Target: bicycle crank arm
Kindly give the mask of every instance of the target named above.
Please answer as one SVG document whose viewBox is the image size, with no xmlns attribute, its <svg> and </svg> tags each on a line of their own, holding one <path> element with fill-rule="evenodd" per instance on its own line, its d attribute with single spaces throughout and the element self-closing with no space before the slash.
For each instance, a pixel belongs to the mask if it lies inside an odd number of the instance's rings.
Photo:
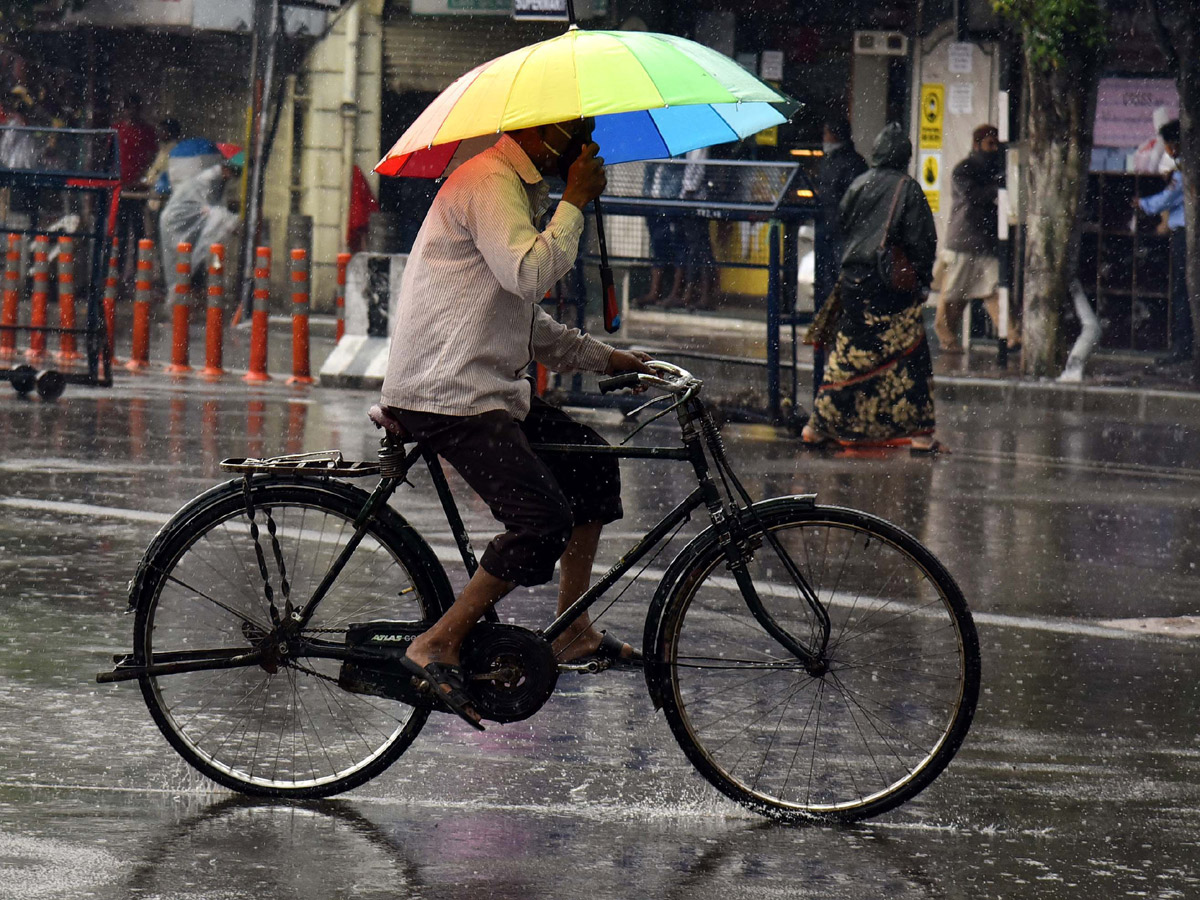
<svg viewBox="0 0 1200 900">
<path fill-rule="evenodd" d="M 249 652 L 212 650 L 208 651 L 182 651 L 157 655 L 156 659 L 161 660 L 148 665 L 134 664 L 132 654 L 116 659 L 116 666 L 112 671 L 98 673 L 96 679 L 98 683 L 113 683 L 136 679 L 143 676 L 159 676 L 200 671 L 239 668 L 257 665 L 263 662 L 267 654 L 259 649 Z"/>
</svg>

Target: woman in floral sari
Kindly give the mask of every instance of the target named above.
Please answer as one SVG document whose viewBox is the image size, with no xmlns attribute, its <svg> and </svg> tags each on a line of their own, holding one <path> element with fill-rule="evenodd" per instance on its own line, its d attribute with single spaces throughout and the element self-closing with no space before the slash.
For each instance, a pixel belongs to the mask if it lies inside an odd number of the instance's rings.
<svg viewBox="0 0 1200 900">
<path fill-rule="evenodd" d="M 911 154 L 911 144 L 898 124 L 891 123 L 879 134 L 873 149 L 873 167 L 853 182 L 841 203 L 840 216 L 845 245 L 839 282 L 841 313 L 832 343 L 826 346 L 827 359 L 811 417 L 801 437 L 808 445 L 835 444 L 846 446 L 907 444 L 916 452 L 933 452 L 947 449 L 934 438 L 935 425 L 931 360 L 921 312 L 931 279 L 936 249 L 936 233 L 931 212 L 920 185 L 905 173 Z M 916 272 L 917 289 L 901 293 L 885 285 L 878 271 L 877 252 L 886 242 L 902 248 Z"/>
</svg>

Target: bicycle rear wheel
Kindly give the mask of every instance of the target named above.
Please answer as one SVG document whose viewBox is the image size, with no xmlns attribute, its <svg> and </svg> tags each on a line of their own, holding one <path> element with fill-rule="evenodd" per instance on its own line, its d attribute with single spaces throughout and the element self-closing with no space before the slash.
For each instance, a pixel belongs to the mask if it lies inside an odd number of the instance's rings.
<svg viewBox="0 0 1200 900">
<path fill-rule="evenodd" d="M 318 798 L 350 789 L 377 775 L 404 752 L 426 721 L 428 712 L 377 696 L 343 690 L 338 684 L 340 660 L 303 656 L 271 664 L 140 677 L 143 696 L 157 725 L 178 753 L 207 777 L 245 794 Z M 216 489 L 183 510 L 153 542 L 139 570 L 134 591 L 136 610 L 134 650 L 136 664 L 249 652 L 273 626 L 241 482 L 233 482 Z M 449 585 L 430 549 L 400 517 L 385 507 L 369 524 L 363 540 L 324 597 L 301 636 L 344 644 L 348 624 L 379 620 L 422 622 L 436 618 Z M 250 494 L 275 603 L 282 613 L 285 576 L 294 606 L 302 608 L 354 532 L 354 522 L 368 495 L 346 484 L 256 481 Z M 274 551 L 277 541 L 282 570 Z"/>
<path fill-rule="evenodd" d="M 853 510 L 778 502 L 761 505 L 760 522 L 777 538 L 822 602 L 831 620 L 826 671 L 814 676 L 773 638 L 749 610 L 715 540 L 699 554 L 665 606 L 655 654 L 668 676 L 663 698 L 666 717 L 683 750 L 706 779 L 731 798 L 767 816 L 787 821 L 852 821 L 877 815 L 906 801 L 932 782 L 951 760 L 967 733 L 979 694 L 980 664 L 977 634 L 961 592 L 944 567 L 914 538 L 884 520 Z M 756 549 L 748 570 L 767 610 L 788 633 L 813 647 L 816 620 L 760 529 L 749 542 Z"/>
</svg>

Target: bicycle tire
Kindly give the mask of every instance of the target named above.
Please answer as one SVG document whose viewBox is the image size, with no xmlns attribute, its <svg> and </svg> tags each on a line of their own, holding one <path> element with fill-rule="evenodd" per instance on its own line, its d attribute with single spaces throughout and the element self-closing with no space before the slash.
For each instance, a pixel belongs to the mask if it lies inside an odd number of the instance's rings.
<svg viewBox="0 0 1200 900">
<path fill-rule="evenodd" d="M 345 691 L 338 686 L 339 661 L 309 657 L 287 662 L 272 672 L 260 666 L 139 677 L 142 694 L 156 724 L 171 745 L 191 766 L 221 785 L 255 796 L 318 798 L 346 791 L 376 776 L 394 762 L 414 740 L 430 713 L 382 697 Z M 135 610 L 134 663 L 153 664 L 157 654 L 197 648 L 250 651 L 257 628 L 268 628 L 271 620 L 248 518 L 243 483 L 239 480 L 214 488 L 183 509 L 155 538 L 140 565 L 130 596 Z M 449 602 L 449 582 L 428 545 L 396 512 L 384 506 L 371 521 L 365 537 L 317 609 L 306 630 L 310 635 L 343 642 L 347 624 L 375 620 L 431 622 Z M 302 606 L 350 535 L 368 494 L 349 485 L 256 479 L 250 491 L 277 605 L 283 607 L 282 582 L 266 520 L 270 512 L 293 599 Z"/>
<path fill-rule="evenodd" d="M 980 659 L 977 633 L 960 589 L 940 562 L 911 535 L 880 518 L 859 511 L 786 500 L 761 503 L 749 572 L 768 612 L 793 635 L 814 647 L 815 619 L 762 535 L 765 528 L 777 537 L 827 609 L 831 619 L 827 672 L 814 676 L 780 646 L 754 617 L 730 574 L 715 536 L 697 548 L 692 562 L 665 603 L 653 646 L 653 659 L 665 682 L 658 692 L 675 739 L 699 772 L 725 795 L 767 817 L 786 822 L 851 822 L 875 816 L 910 800 L 945 769 L 965 739 L 979 697 Z"/>
</svg>

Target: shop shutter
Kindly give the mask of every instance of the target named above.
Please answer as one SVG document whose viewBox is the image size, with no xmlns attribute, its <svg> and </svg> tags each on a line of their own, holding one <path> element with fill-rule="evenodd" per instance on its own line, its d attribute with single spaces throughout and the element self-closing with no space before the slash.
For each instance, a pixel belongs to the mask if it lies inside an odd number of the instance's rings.
<svg viewBox="0 0 1200 900">
<path fill-rule="evenodd" d="M 440 92 L 458 77 L 481 63 L 527 44 L 550 38 L 562 32 L 563 25 L 551 22 L 516 22 L 506 16 L 412 16 L 407 8 L 394 9 L 384 24 L 384 88 L 397 93 L 420 91 Z"/>
</svg>

